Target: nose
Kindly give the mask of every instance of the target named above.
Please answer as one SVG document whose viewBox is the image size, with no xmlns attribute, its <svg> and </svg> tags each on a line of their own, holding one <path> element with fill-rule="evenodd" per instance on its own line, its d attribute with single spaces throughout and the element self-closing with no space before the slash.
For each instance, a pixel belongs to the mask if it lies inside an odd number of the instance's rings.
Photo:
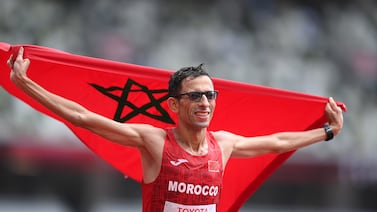
<svg viewBox="0 0 377 212">
<path fill-rule="evenodd" d="M 201 97 L 200 101 L 198 101 L 202 104 L 200 105 L 209 105 L 209 101 L 207 97 L 203 94 Z"/>
</svg>

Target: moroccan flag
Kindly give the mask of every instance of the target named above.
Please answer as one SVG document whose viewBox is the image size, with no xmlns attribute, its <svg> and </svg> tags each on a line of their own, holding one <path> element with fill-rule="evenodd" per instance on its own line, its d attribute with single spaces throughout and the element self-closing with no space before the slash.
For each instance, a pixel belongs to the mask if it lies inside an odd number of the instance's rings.
<svg viewBox="0 0 377 212">
<path fill-rule="evenodd" d="M 172 71 L 76 55 L 44 47 L 29 45 L 23 45 L 25 49 L 24 57 L 29 58 L 31 62 L 28 73 L 29 77 L 51 92 L 79 103 L 90 110 L 119 122 L 132 123 L 146 123 L 159 127 L 173 127 L 177 120 L 174 114 L 170 112 L 165 101 L 168 97 L 167 92 L 167 83 Z M 261 86 L 225 80 L 214 78 L 215 89 L 219 91 L 215 115 L 208 130 L 225 130 L 245 136 L 252 136 L 263 135 L 283 131 L 300 131 L 320 127 L 326 122 L 324 110 L 328 98 Z M 0 85 L 12 95 L 22 100 L 37 110 L 66 124 L 81 141 L 101 158 L 125 175 L 139 182 L 142 180 L 141 158 L 137 149 L 122 146 L 104 139 L 84 129 L 78 128 L 58 117 L 22 92 L 9 81 L 10 70 L 5 63 L 11 54 L 17 55 L 20 45 L 12 46 L 6 43 L 0 43 Z M 225 171 L 221 207 L 221 211 L 237 211 L 242 205 L 275 169 L 276 170 L 294 151 L 282 154 L 272 154 L 246 159 L 230 159 Z M 341 103 L 337 103 L 345 110 L 345 106 Z"/>
</svg>

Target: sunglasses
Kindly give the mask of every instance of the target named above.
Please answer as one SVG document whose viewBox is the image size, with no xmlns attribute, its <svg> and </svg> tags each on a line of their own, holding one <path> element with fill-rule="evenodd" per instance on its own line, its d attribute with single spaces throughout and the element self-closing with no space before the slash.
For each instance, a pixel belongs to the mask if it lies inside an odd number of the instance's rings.
<svg viewBox="0 0 377 212">
<path fill-rule="evenodd" d="M 217 98 L 218 92 L 219 91 L 207 91 L 203 92 L 189 92 L 180 94 L 176 96 L 175 97 L 175 98 L 179 98 L 184 95 L 186 95 L 190 101 L 194 101 L 197 102 L 201 101 L 202 96 L 205 95 L 208 101 L 215 100 Z"/>
</svg>

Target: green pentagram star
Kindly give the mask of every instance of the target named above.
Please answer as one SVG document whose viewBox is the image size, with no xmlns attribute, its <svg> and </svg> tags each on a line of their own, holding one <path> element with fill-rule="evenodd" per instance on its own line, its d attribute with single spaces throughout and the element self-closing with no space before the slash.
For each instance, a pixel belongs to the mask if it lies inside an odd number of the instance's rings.
<svg viewBox="0 0 377 212">
<path fill-rule="evenodd" d="M 168 98 L 167 89 L 148 90 L 148 87 L 136 82 L 129 78 L 123 88 L 116 86 L 111 86 L 106 88 L 102 86 L 91 83 L 89 83 L 90 85 L 103 94 L 118 102 L 117 108 L 115 112 L 113 120 L 123 123 L 127 121 L 140 114 L 142 114 L 151 118 L 170 124 L 174 124 L 174 122 L 171 118 L 167 111 L 161 106 L 161 102 L 165 101 Z M 141 92 L 146 93 L 150 101 L 146 103 L 141 106 L 136 106 L 133 102 L 128 101 L 128 97 L 131 92 Z M 155 114 L 148 112 L 148 109 L 152 108 L 153 106 L 160 114 Z M 122 116 L 122 113 L 127 106 L 132 111 Z M 155 99 L 154 93 L 165 93 L 167 94 Z M 118 90 L 123 92 L 118 96 L 112 93 Z M 131 89 L 132 86 L 137 86 L 139 89 Z"/>
</svg>

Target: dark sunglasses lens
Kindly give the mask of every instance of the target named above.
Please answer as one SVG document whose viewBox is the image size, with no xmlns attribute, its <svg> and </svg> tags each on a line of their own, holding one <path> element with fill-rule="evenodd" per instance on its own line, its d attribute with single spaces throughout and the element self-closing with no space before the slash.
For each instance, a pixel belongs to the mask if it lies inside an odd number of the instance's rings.
<svg viewBox="0 0 377 212">
<path fill-rule="evenodd" d="M 205 95 L 208 100 L 215 100 L 217 96 L 217 92 L 215 91 L 209 91 L 205 92 L 189 92 L 182 95 L 187 95 L 189 99 L 189 100 L 194 101 L 201 101 L 203 95 Z"/>
<path fill-rule="evenodd" d="M 212 100 L 216 99 L 216 92 L 214 91 L 207 91 L 209 92 L 205 92 L 205 95 L 208 100 Z"/>
<path fill-rule="evenodd" d="M 203 95 L 199 92 L 192 92 L 188 93 L 188 96 L 190 100 L 195 101 L 200 101 L 200 100 L 202 96 Z"/>
</svg>

